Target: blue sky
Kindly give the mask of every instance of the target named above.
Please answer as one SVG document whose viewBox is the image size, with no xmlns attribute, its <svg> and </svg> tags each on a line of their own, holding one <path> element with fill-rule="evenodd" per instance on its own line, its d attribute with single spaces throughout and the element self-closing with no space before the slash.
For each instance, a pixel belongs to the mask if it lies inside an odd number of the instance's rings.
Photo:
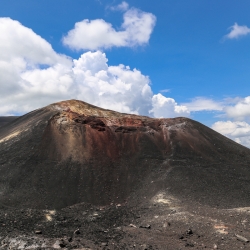
<svg viewBox="0 0 250 250">
<path fill-rule="evenodd" d="M 249 14 L 250 2 L 246 0 L 241 1 L 187 0 L 146 1 L 142 0 L 132 1 L 84 0 L 45 0 L 41 1 L 25 0 L 1 0 L 0 5 L 0 76 L 0 86 L 2 90 L 0 94 L 0 115 L 21 114 L 59 100 L 75 98 L 118 111 L 149 115 L 155 117 L 167 117 L 186 116 L 199 121 L 250 148 L 250 95 L 249 91 L 250 67 L 250 18 Z"/>
</svg>

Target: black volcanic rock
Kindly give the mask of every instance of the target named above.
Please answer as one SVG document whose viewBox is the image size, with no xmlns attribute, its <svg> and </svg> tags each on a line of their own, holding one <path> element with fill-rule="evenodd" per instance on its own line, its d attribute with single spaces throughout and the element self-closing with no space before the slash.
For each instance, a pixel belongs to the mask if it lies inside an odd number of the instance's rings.
<svg viewBox="0 0 250 250">
<path fill-rule="evenodd" d="M 41 109 L 36 110 L 14 120 L 6 126 L 0 127 L 0 202 L 2 206 L 34 208 L 61 208 L 82 202 L 86 202 L 96 205 L 122 204 L 132 202 L 140 203 L 144 199 L 150 199 L 160 191 L 168 192 L 182 200 L 194 201 L 211 206 L 228 208 L 238 206 L 250 206 L 250 150 L 234 142 L 205 126 L 188 118 L 160 119 L 155 119 L 143 116 L 124 114 L 99 108 L 80 101 L 72 100 L 53 104 Z"/>
</svg>

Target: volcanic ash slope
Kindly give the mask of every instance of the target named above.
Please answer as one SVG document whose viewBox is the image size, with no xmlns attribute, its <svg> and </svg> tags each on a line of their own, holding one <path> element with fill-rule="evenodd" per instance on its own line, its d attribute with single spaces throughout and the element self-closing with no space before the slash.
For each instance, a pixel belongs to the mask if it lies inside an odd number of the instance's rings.
<svg viewBox="0 0 250 250">
<path fill-rule="evenodd" d="M 143 116 L 124 114 L 99 108 L 81 101 L 71 100 L 52 104 L 46 107 L 36 110 L 14 120 L 0 128 L 0 204 L 4 206 L 22 208 L 61 208 L 83 202 L 99 205 L 133 203 L 138 204 L 155 196 L 160 192 L 168 193 L 181 200 L 194 201 L 206 205 L 226 208 L 250 206 L 250 150 L 232 141 L 203 125 L 187 118 L 161 119 L 155 119 Z"/>
</svg>

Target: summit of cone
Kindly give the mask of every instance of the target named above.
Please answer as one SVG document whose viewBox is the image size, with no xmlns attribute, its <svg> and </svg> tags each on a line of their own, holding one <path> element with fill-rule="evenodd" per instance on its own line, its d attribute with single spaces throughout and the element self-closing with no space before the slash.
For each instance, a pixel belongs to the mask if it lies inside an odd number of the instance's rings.
<svg viewBox="0 0 250 250">
<path fill-rule="evenodd" d="M 82 101 L 72 99 L 74 100 L 67 100 L 51 104 L 44 108 L 52 109 L 50 110 L 66 111 L 70 111 L 76 113 L 80 115 L 91 116 L 113 117 L 120 117 L 125 115 L 128 116 L 136 116 L 129 114 L 125 114 L 110 110 L 101 108 Z"/>
</svg>

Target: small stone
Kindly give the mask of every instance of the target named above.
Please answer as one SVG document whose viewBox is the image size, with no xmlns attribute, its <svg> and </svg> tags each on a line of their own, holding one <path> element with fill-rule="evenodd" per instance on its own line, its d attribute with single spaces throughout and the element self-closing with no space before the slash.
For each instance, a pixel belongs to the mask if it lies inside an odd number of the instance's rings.
<svg viewBox="0 0 250 250">
<path fill-rule="evenodd" d="M 42 231 L 38 230 L 37 231 L 36 229 L 35 234 L 42 234 Z"/>
<path fill-rule="evenodd" d="M 240 235 L 236 234 L 234 235 L 238 238 L 237 239 L 243 242 L 247 243 L 250 241 L 248 239 Z"/>
<path fill-rule="evenodd" d="M 136 225 L 132 224 L 129 224 L 130 227 L 132 227 L 136 228 Z"/>
<path fill-rule="evenodd" d="M 218 247 L 215 243 L 213 249 L 218 249 Z"/>
<path fill-rule="evenodd" d="M 185 236 L 181 235 L 180 234 L 179 239 L 184 239 L 184 237 Z"/>
<path fill-rule="evenodd" d="M 102 242 L 101 245 L 104 246 L 108 246 L 108 243 L 106 242 Z"/>
<path fill-rule="evenodd" d="M 61 240 L 59 241 L 59 245 L 61 248 L 65 248 L 66 246 L 65 242 L 63 241 L 65 240 Z"/>
<path fill-rule="evenodd" d="M 187 235 L 192 235 L 193 233 L 192 229 L 188 229 L 186 232 Z"/>
<path fill-rule="evenodd" d="M 79 235 L 80 234 L 80 230 L 78 229 L 74 231 L 74 234 Z"/>
<path fill-rule="evenodd" d="M 145 225 L 141 225 L 140 228 L 151 229 L 151 225 L 147 224 Z"/>
<path fill-rule="evenodd" d="M 194 244 L 192 243 L 187 243 L 186 242 L 185 247 L 194 247 Z"/>
<path fill-rule="evenodd" d="M 163 225 L 163 227 L 167 227 L 171 226 L 170 222 L 165 222 Z"/>
</svg>

